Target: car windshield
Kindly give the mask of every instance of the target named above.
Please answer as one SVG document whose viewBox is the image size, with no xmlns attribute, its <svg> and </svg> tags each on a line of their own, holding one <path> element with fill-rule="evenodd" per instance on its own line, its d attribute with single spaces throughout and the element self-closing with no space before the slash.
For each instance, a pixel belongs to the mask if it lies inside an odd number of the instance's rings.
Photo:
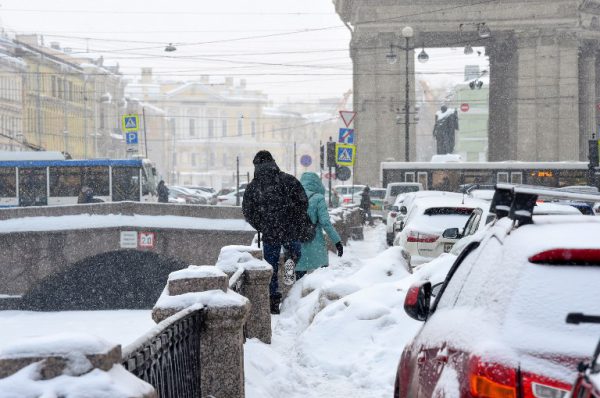
<svg viewBox="0 0 600 398">
<path fill-rule="evenodd" d="M 437 208 L 429 208 L 424 211 L 422 215 L 418 216 L 415 220 L 410 223 L 409 226 L 422 232 L 432 231 L 441 232 L 448 228 L 463 228 L 473 209 L 469 208 L 435 207 Z"/>
<path fill-rule="evenodd" d="M 370 193 L 371 198 L 382 199 L 384 198 L 386 191 L 384 190 L 372 190 Z"/>
<path fill-rule="evenodd" d="M 390 191 L 390 195 L 393 197 L 403 193 L 414 192 L 419 191 L 419 186 L 415 185 L 401 185 L 397 186 L 392 186 Z"/>
</svg>

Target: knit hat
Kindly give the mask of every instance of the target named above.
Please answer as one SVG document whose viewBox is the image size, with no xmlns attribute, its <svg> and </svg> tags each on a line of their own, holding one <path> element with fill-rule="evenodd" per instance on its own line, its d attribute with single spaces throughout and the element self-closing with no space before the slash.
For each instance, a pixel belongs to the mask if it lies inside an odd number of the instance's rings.
<svg viewBox="0 0 600 398">
<path fill-rule="evenodd" d="M 270 152 L 269 152 L 265 150 L 260 150 L 255 156 L 253 160 L 253 164 L 256 165 L 270 162 L 274 162 L 274 160 Z"/>
</svg>

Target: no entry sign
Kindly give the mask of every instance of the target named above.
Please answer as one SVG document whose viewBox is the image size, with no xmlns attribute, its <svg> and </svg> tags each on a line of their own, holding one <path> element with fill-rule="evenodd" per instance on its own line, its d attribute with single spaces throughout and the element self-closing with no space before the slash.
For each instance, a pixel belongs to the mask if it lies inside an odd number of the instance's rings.
<svg viewBox="0 0 600 398">
<path fill-rule="evenodd" d="M 463 112 L 468 112 L 470 108 L 470 107 L 468 103 L 464 103 L 460 105 L 460 110 Z"/>
</svg>

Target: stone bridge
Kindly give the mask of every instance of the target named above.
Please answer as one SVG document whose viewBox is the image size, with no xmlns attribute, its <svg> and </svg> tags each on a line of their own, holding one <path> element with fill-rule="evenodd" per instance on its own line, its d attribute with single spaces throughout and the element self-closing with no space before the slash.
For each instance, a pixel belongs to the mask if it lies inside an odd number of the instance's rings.
<svg viewBox="0 0 600 398">
<path fill-rule="evenodd" d="M 159 295 L 167 275 L 172 271 L 186 267 L 190 264 L 214 264 L 222 246 L 251 242 L 255 232 L 244 220 L 240 208 L 178 205 L 150 203 L 121 202 L 70 206 L 0 209 L 0 299 L 0 308 L 21 308 L 50 310 L 75 309 L 151 308 Z"/>
</svg>

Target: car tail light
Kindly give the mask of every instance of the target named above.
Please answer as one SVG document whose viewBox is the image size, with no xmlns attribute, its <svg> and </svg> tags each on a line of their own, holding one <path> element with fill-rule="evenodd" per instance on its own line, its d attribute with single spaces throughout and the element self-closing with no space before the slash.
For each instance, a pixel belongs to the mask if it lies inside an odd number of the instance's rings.
<svg viewBox="0 0 600 398">
<path fill-rule="evenodd" d="M 434 242 L 438 240 L 439 236 L 440 235 L 431 234 L 427 234 L 414 231 L 410 231 L 407 238 L 407 242 L 433 243 Z"/>
<path fill-rule="evenodd" d="M 517 394 L 517 373 L 515 369 L 501 364 L 484 362 L 478 357 L 471 358 L 469 379 L 470 385 L 470 391 L 473 398 L 516 398 Z"/>
<path fill-rule="evenodd" d="M 351 198 L 344 198 L 343 201 L 343 203 L 349 203 L 351 202 Z"/>
<path fill-rule="evenodd" d="M 523 398 L 563 398 L 567 396 L 572 388 L 571 384 L 555 380 L 550 378 L 535 374 L 526 372 L 522 372 L 522 377 Z"/>
<path fill-rule="evenodd" d="M 554 264 L 558 265 L 563 264 L 576 264 L 580 265 L 591 264 L 600 264 L 600 249 L 552 249 L 537 254 L 530 257 L 529 260 L 531 263 Z"/>
<path fill-rule="evenodd" d="M 390 212 L 390 217 L 395 218 L 397 217 L 397 212 Z"/>
</svg>

